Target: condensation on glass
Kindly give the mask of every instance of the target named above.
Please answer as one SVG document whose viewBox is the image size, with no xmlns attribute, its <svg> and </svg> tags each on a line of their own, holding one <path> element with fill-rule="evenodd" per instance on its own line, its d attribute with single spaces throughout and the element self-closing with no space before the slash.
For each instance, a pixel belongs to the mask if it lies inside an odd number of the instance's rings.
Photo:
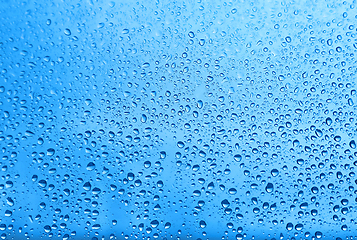
<svg viewBox="0 0 357 240">
<path fill-rule="evenodd" d="M 0 191 L 0 239 L 281 239 L 352 239 L 356 232 L 356 83 L 357 19 L 355 2 L 349 1 L 186 1 L 101 1 L 97 0 L 51 1 L 18 1 L 2 0 L 0 4 Z"/>
</svg>

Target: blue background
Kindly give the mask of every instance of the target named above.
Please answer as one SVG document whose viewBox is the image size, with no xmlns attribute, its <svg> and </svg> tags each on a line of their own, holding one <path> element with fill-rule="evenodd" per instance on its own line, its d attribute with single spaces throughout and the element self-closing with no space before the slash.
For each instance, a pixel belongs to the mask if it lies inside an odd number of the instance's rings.
<svg viewBox="0 0 357 240">
<path fill-rule="evenodd" d="M 0 236 L 4 239 L 138 239 L 335 239 L 356 236 L 356 116 L 356 35 L 357 19 L 355 2 L 347 1 L 172 1 L 19 1 L 1 0 L 0 5 L 0 136 L 1 157 Z"/>
</svg>

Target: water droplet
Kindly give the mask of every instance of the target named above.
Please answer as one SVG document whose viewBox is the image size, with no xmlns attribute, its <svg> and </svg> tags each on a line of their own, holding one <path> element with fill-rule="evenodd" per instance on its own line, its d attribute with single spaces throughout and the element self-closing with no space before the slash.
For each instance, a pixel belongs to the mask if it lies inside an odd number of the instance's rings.
<svg viewBox="0 0 357 240">
<path fill-rule="evenodd" d="M 270 193 L 274 191 L 274 187 L 272 183 L 268 183 L 265 189 L 267 193 Z"/>
<path fill-rule="evenodd" d="M 170 222 L 166 222 L 164 227 L 166 228 L 164 229 L 169 229 L 171 227 L 171 223 Z"/>
<path fill-rule="evenodd" d="M 85 182 L 87 183 L 84 183 L 83 188 L 85 191 L 90 191 L 91 189 L 91 184 L 89 182 Z"/>
<path fill-rule="evenodd" d="M 205 228 L 207 225 L 205 221 L 203 220 L 202 219 L 199 223 L 199 224 L 201 228 Z"/>
<path fill-rule="evenodd" d="M 153 220 L 154 221 L 151 221 L 150 225 L 152 225 L 150 226 L 154 228 L 158 227 L 159 223 L 157 220 Z"/>
<path fill-rule="evenodd" d="M 97 230 L 101 229 L 101 225 L 99 224 L 94 224 L 92 227 L 93 230 Z"/>
<path fill-rule="evenodd" d="M 43 188 L 45 188 L 47 185 L 47 181 L 45 180 L 40 180 L 38 183 L 39 186 Z"/>
<path fill-rule="evenodd" d="M 147 116 L 144 114 L 142 114 L 141 118 L 141 122 L 144 123 L 147 121 Z"/>
<path fill-rule="evenodd" d="M 195 36 L 195 35 L 191 30 L 188 34 L 188 35 L 190 38 L 194 38 Z"/>
<path fill-rule="evenodd" d="M 271 171 L 271 175 L 274 177 L 278 176 L 279 175 L 279 171 L 276 169 L 272 169 Z"/>
<path fill-rule="evenodd" d="M 48 150 L 47 148 L 47 156 L 53 156 L 55 154 L 55 150 L 53 148 L 49 148 Z"/>
<path fill-rule="evenodd" d="M 94 170 L 96 166 L 95 165 L 93 162 L 89 162 L 87 165 L 86 169 L 89 171 L 90 171 Z"/>
<path fill-rule="evenodd" d="M 70 36 L 71 34 L 71 33 L 70 29 L 66 28 L 64 31 L 64 33 L 66 36 Z"/>
</svg>

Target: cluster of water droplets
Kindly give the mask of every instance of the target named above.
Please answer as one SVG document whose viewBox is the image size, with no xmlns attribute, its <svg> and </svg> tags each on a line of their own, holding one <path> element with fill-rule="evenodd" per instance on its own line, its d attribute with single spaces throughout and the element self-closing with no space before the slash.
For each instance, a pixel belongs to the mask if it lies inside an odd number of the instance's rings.
<svg viewBox="0 0 357 240">
<path fill-rule="evenodd" d="M 351 3 L 331 4 L 321 1 L 304 4 L 279 2 L 273 5 L 261 1 L 246 3 L 236 1 L 211 3 L 200 1 L 187 4 L 167 1 L 121 3 L 91 0 L 58 3 L 54 2 L 3 2 L 0 8 L 0 134 L 1 159 L 0 238 L 5 239 L 137 239 L 341 239 L 354 236 L 356 205 L 356 86 L 355 82 L 357 41 L 355 6 Z"/>
</svg>

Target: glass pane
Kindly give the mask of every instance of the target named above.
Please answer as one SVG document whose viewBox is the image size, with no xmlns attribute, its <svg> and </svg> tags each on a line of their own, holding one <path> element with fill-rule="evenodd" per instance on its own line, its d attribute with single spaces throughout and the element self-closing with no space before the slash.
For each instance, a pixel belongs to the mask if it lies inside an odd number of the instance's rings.
<svg viewBox="0 0 357 240">
<path fill-rule="evenodd" d="M 255 239 L 352 239 L 356 231 L 356 119 L 356 9 L 353 1 L 188 1 L 112 1 L 90 0 L 19 1 L 1 0 L 0 5 L 0 138 L 1 157 L 0 238 L 6 239 Z"/>
</svg>

